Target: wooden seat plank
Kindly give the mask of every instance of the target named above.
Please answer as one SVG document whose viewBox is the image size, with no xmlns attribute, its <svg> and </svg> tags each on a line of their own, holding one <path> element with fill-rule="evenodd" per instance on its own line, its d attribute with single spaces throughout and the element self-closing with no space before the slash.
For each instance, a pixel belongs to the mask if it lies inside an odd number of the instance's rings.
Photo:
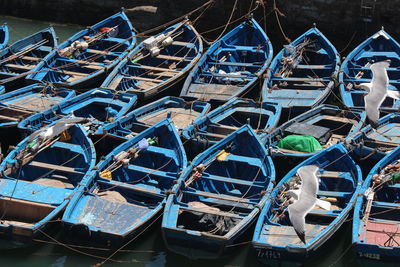
<svg viewBox="0 0 400 267">
<path fill-rule="evenodd" d="M 75 174 L 79 174 L 83 175 L 85 173 L 78 171 L 76 171 L 75 168 L 58 165 L 47 163 L 35 161 L 32 161 L 28 164 L 31 166 L 40 168 L 49 169 L 56 171 L 58 171 Z"/>
</svg>

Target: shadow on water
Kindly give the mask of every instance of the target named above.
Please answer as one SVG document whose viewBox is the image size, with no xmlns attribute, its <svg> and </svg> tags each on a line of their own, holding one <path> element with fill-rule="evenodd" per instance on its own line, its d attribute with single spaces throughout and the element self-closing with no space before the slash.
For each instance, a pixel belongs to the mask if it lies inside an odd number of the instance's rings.
<svg viewBox="0 0 400 267">
<path fill-rule="evenodd" d="M 169 252 L 165 246 L 160 231 L 160 221 L 154 225 L 144 234 L 123 249 L 124 251 L 114 256 L 105 266 L 128 266 L 137 267 L 141 266 L 150 267 L 250 267 L 257 267 L 264 266 L 256 260 L 255 252 L 249 244 L 235 248 L 233 253 L 224 258 L 216 260 L 191 260 L 179 255 Z M 39 243 L 27 248 L 15 249 L 7 251 L 2 251 L 0 258 L 1 266 L 34 266 L 42 266 L 63 267 L 72 266 L 76 267 L 81 266 L 92 266 L 101 262 L 103 257 L 108 257 L 111 253 L 96 253 L 97 258 L 72 251 L 60 245 L 44 244 Z M 273 267 L 296 266 L 304 266 L 309 267 L 322 266 L 326 267 L 335 266 L 364 266 L 357 262 L 353 253 L 350 247 L 351 223 L 346 223 L 310 260 L 304 263 L 288 262 L 283 261 L 277 262 L 271 261 L 269 265 Z M 246 240 L 251 240 L 251 234 L 246 234 Z M 83 253 L 95 254 L 93 251 L 86 250 Z M 63 238 L 57 236 L 58 241 Z"/>
</svg>

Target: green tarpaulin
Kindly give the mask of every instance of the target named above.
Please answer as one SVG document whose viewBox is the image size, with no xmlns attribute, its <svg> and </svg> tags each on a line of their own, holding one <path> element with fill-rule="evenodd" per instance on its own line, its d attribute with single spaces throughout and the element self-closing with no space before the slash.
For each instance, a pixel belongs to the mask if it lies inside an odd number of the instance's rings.
<svg viewBox="0 0 400 267">
<path fill-rule="evenodd" d="M 311 136 L 303 135 L 289 135 L 284 138 L 280 140 L 278 144 L 278 148 L 293 150 L 295 151 L 311 153 L 320 150 L 324 149 L 323 148 L 317 140 L 317 139 Z"/>
</svg>

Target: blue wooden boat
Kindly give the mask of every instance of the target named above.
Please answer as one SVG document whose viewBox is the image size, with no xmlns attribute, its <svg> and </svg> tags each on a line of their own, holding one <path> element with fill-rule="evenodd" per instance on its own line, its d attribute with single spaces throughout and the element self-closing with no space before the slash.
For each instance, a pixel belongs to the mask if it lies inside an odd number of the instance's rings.
<svg viewBox="0 0 400 267">
<path fill-rule="evenodd" d="M 355 135 L 362 127 L 366 119 L 365 112 L 357 110 L 342 110 L 336 106 L 328 105 L 321 105 L 294 118 L 283 124 L 275 130 L 265 136 L 263 140 L 269 148 L 272 156 L 277 157 L 296 158 L 302 160 L 315 154 L 320 150 L 329 147 Z M 314 150 L 312 151 L 302 148 L 308 148 L 310 138 L 319 143 L 318 148 L 313 145 Z M 301 136 L 306 136 L 307 141 L 302 138 L 298 141 L 294 142 L 287 142 L 288 138 L 295 138 Z"/>
<path fill-rule="evenodd" d="M 62 104 L 75 96 L 75 92 L 71 90 L 54 88 L 50 86 L 46 86 L 41 84 L 34 84 L 0 95 L 0 138 L 1 150 L 3 154 L 7 152 L 10 146 L 14 146 L 20 142 L 23 138 L 17 128 L 18 123 L 22 120 L 32 115 L 46 110 L 55 105 Z"/>
<path fill-rule="evenodd" d="M 352 156 L 363 161 L 370 161 L 374 162 L 372 165 L 368 163 L 368 170 L 376 163 L 388 153 L 400 145 L 400 113 L 391 113 L 379 119 L 377 129 L 373 129 L 370 124 L 361 129 L 360 132 L 350 138 L 347 138 L 345 143 L 352 152 Z"/>
<path fill-rule="evenodd" d="M 51 226 L 61 215 L 72 197 L 85 187 L 85 175 L 94 167 L 96 158 L 93 144 L 87 136 L 86 131 L 79 125 L 74 125 L 63 131 L 61 135 L 51 136 L 47 138 L 40 136 L 26 138 L 3 160 L 0 166 L 1 177 L 0 182 L 0 211 L 2 215 L 0 227 L 0 237 L 17 241 L 28 242 Z"/>
<path fill-rule="evenodd" d="M 400 44 L 382 29 L 378 32 L 366 40 L 353 50 L 342 63 L 341 70 L 339 77 L 340 86 L 339 88 L 343 104 L 347 107 L 365 109 L 364 97 L 367 92 L 357 86 L 361 84 L 370 82 L 372 78 L 372 73 L 369 66 L 374 62 L 390 59 L 391 61 L 391 67 L 387 69 L 389 80 L 389 90 L 400 90 L 400 82 L 398 81 L 400 77 L 398 67 L 400 60 Z M 380 108 L 381 110 L 392 111 L 398 110 L 400 102 L 387 96 Z"/>
<path fill-rule="evenodd" d="M 275 169 L 271 159 L 268 155 L 266 150 L 257 137 L 256 133 L 247 125 L 236 131 L 195 158 L 190 166 L 185 169 L 181 176 L 178 193 L 169 195 L 165 208 L 162 224 L 162 233 L 166 244 L 169 249 L 177 253 L 193 259 L 204 258 L 218 258 L 229 252 L 229 248 L 240 242 L 244 234 L 254 223 L 260 211 L 269 198 L 269 192 L 272 188 L 275 177 Z"/>
<path fill-rule="evenodd" d="M 106 134 L 124 138 L 130 138 L 151 127 L 161 121 L 169 117 L 179 133 L 196 119 L 204 116 L 210 109 L 210 104 L 199 101 L 188 102 L 181 98 L 168 96 L 134 110 L 117 121 L 113 123 L 105 125 L 97 130 L 96 134 Z"/>
<path fill-rule="evenodd" d="M 288 173 L 273 190 L 266 204 L 262 210 L 256 226 L 252 242 L 259 260 L 264 263 L 268 264 L 271 259 L 282 260 L 293 260 L 300 261 L 313 255 L 318 249 L 323 244 L 334 234 L 347 219 L 354 205 L 361 186 L 362 174 L 360 169 L 348 154 L 349 153 L 342 144 L 338 144 L 324 150 L 310 158 L 307 159 Z M 320 178 L 319 188 L 317 194 L 317 198 L 331 202 L 330 210 L 323 210 L 316 206 L 306 215 L 305 230 L 305 235 L 306 245 L 301 241 L 290 222 L 288 214 L 284 204 L 282 204 L 286 199 L 284 195 L 287 190 L 293 189 L 301 182 L 296 179 L 296 173 L 299 168 L 308 165 L 315 165 L 319 166 Z"/>
<path fill-rule="evenodd" d="M 55 106 L 40 113 L 35 114 L 25 119 L 18 124 L 19 129 L 28 134 L 64 117 L 72 115 L 78 117 L 82 117 L 90 119 L 93 127 L 96 127 L 91 131 L 95 131 L 97 127 L 105 123 L 116 121 L 132 109 L 136 103 L 136 96 L 128 94 L 121 94 L 115 95 L 112 91 L 101 89 L 94 89 L 77 96 L 64 103 Z"/>
<path fill-rule="evenodd" d="M 53 51 L 55 51 L 57 44 L 56 36 L 53 27 L 48 28 L 33 34 L 18 41 L 6 48 L 0 51 L 0 83 L 10 90 L 20 85 L 28 74 L 32 72 L 41 61 Z"/>
<path fill-rule="evenodd" d="M 183 86 L 180 96 L 200 100 L 222 102 L 226 101 L 233 97 L 238 97 L 247 94 L 257 82 L 271 62 L 273 54 L 272 44 L 260 25 L 254 19 L 250 18 L 225 35 L 218 41 L 212 44 L 190 73 Z"/>
<path fill-rule="evenodd" d="M 20 121 L 34 114 L 39 113 L 48 109 L 55 105 L 61 104 L 75 97 L 75 92 L 67 89 L 59 89 L 49 86 L 41 84 L 33 84 L 5 94 L 0 95 L 0 128 L 4 128 L 17 126 Z"/>
<path fill-rule="evenodd" d="M 61 87 L 74 88 L 81 90 L 95 87 L 100 84 L 100 81 L 105 78 L 107 73 L 111 71 L 128 52 L 128 50 L 133 48 L 136 42 L 136 38 L 131 23 L 123 11 L 118 13 L 100 22 L 77 33 L 58 46 L 58 51 L 53 51 L 43 62 L 39 64 L 27 78 L 43 82 L 49 82 Z"/>
<path fill-rule="evenodd" d="M 187 164 L 186 155 L 178 134 L 171 120 L 167 119 L 146 130 L 117 147 L 99 163 L 89 179 L 90 184 L 86 190 L 82 190 L 73 197 L 62 219 L 66 227 L 71 231 L 71 235 L 84 235 L 89 243 L 96 243 L 96 246 L 107 246 L 114 247 L 139 235 L 150 225 L 158 219 L 163 209 L 167 195 L 171 193 L 180 173 Z"/>
<path fill-rule="evenodd" d="M 201 37 L 187 19 L 168 28 L 160 34 L 148 38 L 138 45 L 114 70 L 107 78 L 101 86 L 103 88 L 136 94 L 141 99 L 148 99 L 162 92 L 176 84 L 184 78 L 190 70 L 198 61 L 203 52 L 203 45 Z"/>
<path fill-rule="evenodd" d="M 7 23 L 2 24 L 4 25 L 0 25 L 0 50 L 1 50 L 6 47 L 7 43 L 8 45 L 9 37 L 9 32 L 8 28 Z"/>
<path fill-rule="evenodd" d="M 203 117 L 196 119 L 193 123 L 183 130 L 182 135 L 186 140 L 191 140 L 190 148 L 196 150 L 208 147 L 218 142 L 244 125 L 247 124 L 261 136 L 265 135 L 268 131 L 272 130 L 279 122 L 281 111 L 281 105 L 274 103 L 258 103 L 249 99 L 233 98 L 226 103 L 218 108 L 215 109 Z"/>
<path fill-rule="evenodd" d="M 335 47 L 331 43 L 316 27 L 313 27 L 284 48 L 275 56 L 267 72 L 262 91 L 263 101 L 280 103 L 283 109 L 294 109 L 293 112 L 304 111 L 323 103 L 328 97 L 331 91 L 334 87 L 334 79 L 338 74 L 340 59 Z"/>
<path fill-rule="evenodd" d="M 398 178 L 399 171 L 400 147 L 398 147 L 383 158 L 372 168 L 363 185 L 354 210 L 352 239 L 353 247 L 358 257 L 385 262 L 389 260 L 398 262 L 400 258 L 400 236 L 399 232 L 400 224 L 400 215 L 398 210 L 400 209 L 400 181 Z"/>
</svg>

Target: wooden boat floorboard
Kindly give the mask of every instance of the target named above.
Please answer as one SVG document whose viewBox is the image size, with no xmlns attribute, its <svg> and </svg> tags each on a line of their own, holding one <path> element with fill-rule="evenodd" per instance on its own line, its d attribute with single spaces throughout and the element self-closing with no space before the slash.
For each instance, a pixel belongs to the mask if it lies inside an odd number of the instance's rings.
<svg viewBox="0 0 400 267">
<path fill-rule="evenodd" d="M 139 121 L 144 123 L 148 125 L 153 125 L 157 123 L 168 116 L 166 115 L 171 112 L 171 119 L 176 127 L 180 129 L 184 128 L 191 123 L 192 123 L 192 121 L 198 117 L 200 113 L 190 109 L 174 108 L 168 108 L 154 114 L 152 114 L 148 116 L 144 116 L 138 119 Z"/>
<path fill-rule="evenodd" d="M 34 96 L 29 98 L 28 98 L 15 102 L 13 102 L 11 106 L 14 107 L 21 108 L 27 110 L 39 111 L 43 111 L 60 102 L 61 98 L 57 97 L 47 98 L 49 97 L 44 97 L 38 98 Z"/>
<path fill-rule="evenodd" d="M 277 246 L 286 246 L 287 244 L 300 245 L 303 243 L 299 238 L 292 226 L 270 226 L 268 233 L 269 237 L 268 238 L 268 242 L 273 244 Z M 305 227 L 306 236 L 306 240 L 313 239 L 321 232 L 327 227 L 323 225 L 306 224 Z"/>
</svg>

